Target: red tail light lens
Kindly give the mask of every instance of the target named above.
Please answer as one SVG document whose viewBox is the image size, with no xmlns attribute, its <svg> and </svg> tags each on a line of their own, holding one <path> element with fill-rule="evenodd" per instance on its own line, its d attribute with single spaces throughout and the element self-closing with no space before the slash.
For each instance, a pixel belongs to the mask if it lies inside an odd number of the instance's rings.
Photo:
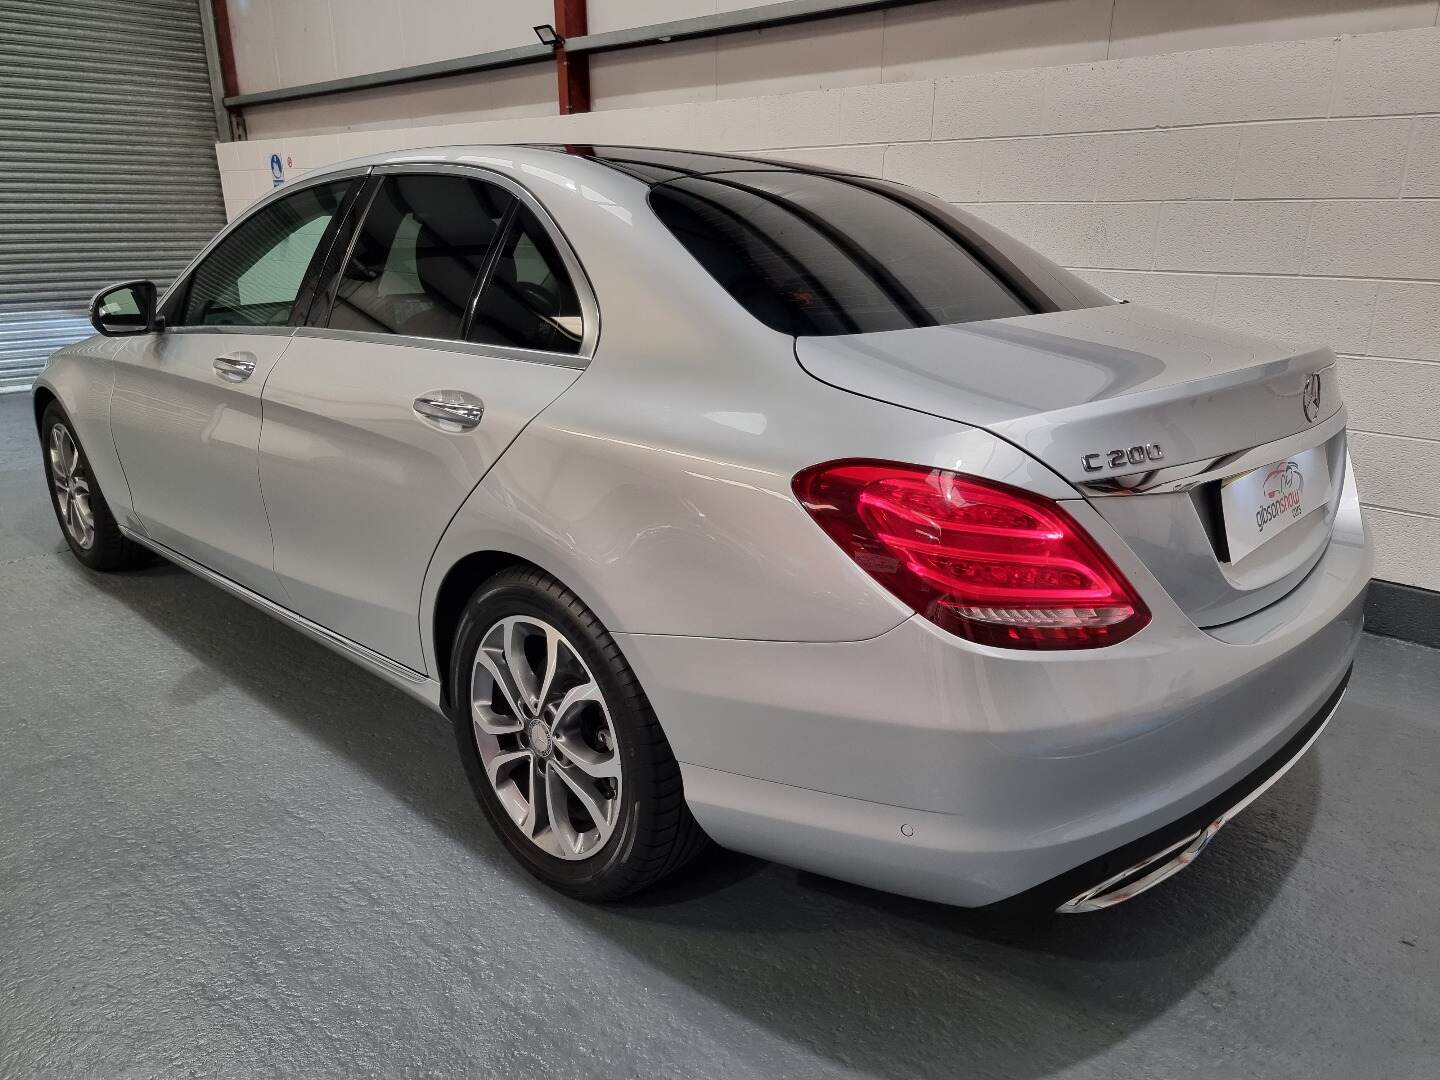
<svg viewBox="0 0 1440 1080">
<path fill-rule="evenodd" d="M 1132 636 L 1147 624 L 1151 615 L 1126 579 L 1087 533 L 1054 501 L 1014 488 L 942 470 L 874 461 L 839 461 L 816 466 L 799 473 L 792 482 L 795 495 L 825 531 L 863 569 L 922 616 L 957 635 L 985 645 L 1025 649 L 1076 649 L 1110 645 Z"/>
</svg>

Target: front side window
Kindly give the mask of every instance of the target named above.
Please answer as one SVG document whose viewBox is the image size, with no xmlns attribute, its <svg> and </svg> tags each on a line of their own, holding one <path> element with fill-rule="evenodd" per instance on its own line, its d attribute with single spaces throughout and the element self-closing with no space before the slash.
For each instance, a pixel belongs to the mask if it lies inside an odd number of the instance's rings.
<svg viewBox="0 0 1440 1080">
<path fill-rule="evenodd" d="M 574 355 L 579 352 L 583 331 L 581 307 L 576 289 L 560 253 L 536 215 L 526 207 L 520 208 L 481 291 L 469 337 L 475 342 Z"/>
<path fill-rule="evenodd" d="M 225 237 L 197 268 L 188 285 L 177 325 L 285 326 L 290 320 L 291 311 L 316 252 L 352 181 L 348 180 L 301 190 L 258 211 Z"/>
<path fill-rule="evenodd" d="M 681 178 L 654 187 L 651 208 L 687 249 L 740 304 L 766 325 L 793 336 L 852 334 L 1023 316 L 1036 310 L 962 239 L 957 223 L 941 223 L 897 199 L 845 178 L 790 171 L 726 172 Z"/>
<path fill-rule="evenodd" d="M 468 305 L 502 221 L 515 198 L 494 185 L 459 176 L 398 173 L 384 178 L 365 216 L 338 282 L 328 324 L 330 328 L 458 340 Z"/>
</svg>

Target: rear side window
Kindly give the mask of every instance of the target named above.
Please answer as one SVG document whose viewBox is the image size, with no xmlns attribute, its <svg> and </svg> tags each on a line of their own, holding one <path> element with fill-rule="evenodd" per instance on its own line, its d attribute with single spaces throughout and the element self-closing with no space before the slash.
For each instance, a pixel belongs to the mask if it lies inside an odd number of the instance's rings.
<svg viewBox="0 0 1440 1080">
<path fill-rule="evenodd" d="M 575 286 L 557 248 L 536 216 L 527 208 L 521 207 L 482 288 L 469 337 L 474 342 L 568 354 L 578 354 L 582 336 L 582 314 Z"/>
<path fill-rule="evenodd" d="M 457 176 L 402 174 L 385 177 L 371 203 L 337 283 L 328 325 L 332 328 L 444 339 L 460 339 L 466 310 L 492 245 L 514 197 L 492 184 Z"/>
<path fill-rule="evenodd" d="M 351 182 L 347 180 L 302 190 L 263 208 L 237 226 L 197 268 L 190 280 L 177 325 L 286 326 L 291 310 L 318 247 Z"/>
<path fill-rule="evenodd" d="M 844 179 L 796 172 L 758 171 L 687 177 L 657 186 L 650 193 L 653 210 L 702 265 L 754 316 L 775 330 L 794 335 L 851 334 L 1021 316 L 1036 310 L 986 266 L 959 237 L 902 202 Z"/>
</svg>

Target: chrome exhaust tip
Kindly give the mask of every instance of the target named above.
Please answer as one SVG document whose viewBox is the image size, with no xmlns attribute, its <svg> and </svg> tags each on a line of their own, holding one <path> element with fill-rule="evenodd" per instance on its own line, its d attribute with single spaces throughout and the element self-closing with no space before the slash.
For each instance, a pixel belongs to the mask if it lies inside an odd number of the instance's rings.
<svg viewBox="0 0 1440 1080">
<path fill-rule="evenodd" d="M 1214 823 L 1093 886 L 1059 906 L 1057 912 L 1063 914 L 1083 913 L 1097 911 L 1119 904 L 1144 892 L 1184 869 L 1201 853 L 1229 817 L 1223 817 Z"/>
<path fill-rule="evenodd" d="M 1055 911 L 1062 914 L 1088 913 L 1109 908 L 1141 894 L 1184 869 L 1201 853 L 1219 831 L 1283 777 L 1308 751 L 1333 717 L 1343 699 L 1345 686 L 1343 681 L 1323 719 L 1296 752 L 1262 783 L 1209 824 L 1124 870 L 1105 879 L 1060 905 Z"/>
</svg>

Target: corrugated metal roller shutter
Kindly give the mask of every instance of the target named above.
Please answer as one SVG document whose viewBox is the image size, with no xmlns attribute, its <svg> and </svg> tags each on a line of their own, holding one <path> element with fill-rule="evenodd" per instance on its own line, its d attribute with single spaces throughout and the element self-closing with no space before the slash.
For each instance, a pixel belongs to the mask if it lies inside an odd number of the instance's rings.
<svg viewBox="0 0 1440 1080">
<path fill-rule="evenodd" d="M 84 314 L 90 296 L 104 284 L 133 276 L 167 284 L 225 220 L 214 151 L 215 123 L 197 0 L 0 0 L 0 388 L 29 384 L 50 351 L 90 333 Z"/>
</svg>

